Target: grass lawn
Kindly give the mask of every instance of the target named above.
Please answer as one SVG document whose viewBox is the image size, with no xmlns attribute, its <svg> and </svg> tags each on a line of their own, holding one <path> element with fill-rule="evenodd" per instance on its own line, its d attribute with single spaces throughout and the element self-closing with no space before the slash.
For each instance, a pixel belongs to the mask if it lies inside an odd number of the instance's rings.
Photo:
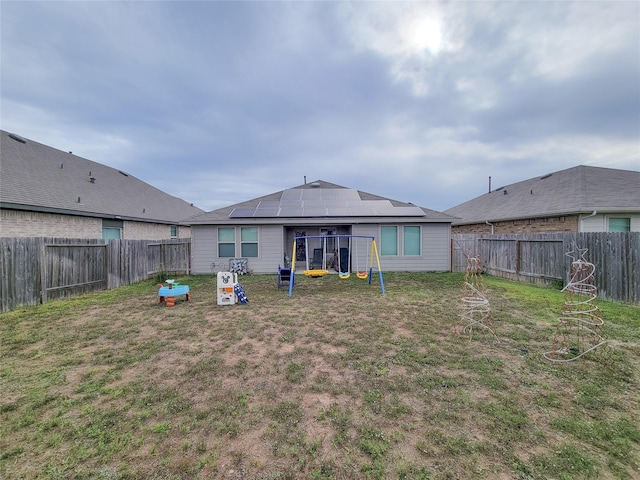
<svg viewBox="0 0 640 480">
<path fill-rule="evenodd" d="M 191 286 L 192 301 L 179 297 L 174 307 L 159 305 L 154 281 L 0 314 L 0 477 L 8 479 L 470 479 L 640 479 L 640 306 L 599 301 L 609 345 L 570 363 L 550 363 L 541 354 L 553 348 L 558 316 L 563 308 L 563 294 L 557 290 L 485 277 L 495 337 L 482 328 L 462 334 L 459 315 L 463 274 L 386 274 L 384 296 L 375 277 L 372 285 L 354 276 L 344 281 L 334 275 L 313 279 L 298 275 L 293 297 L 276 288 L 275 274 L 240 277 L 249 299 L 248 305 L 216 306 L 215 277 L 199 276 L 176 279 Z"/>
</svg>

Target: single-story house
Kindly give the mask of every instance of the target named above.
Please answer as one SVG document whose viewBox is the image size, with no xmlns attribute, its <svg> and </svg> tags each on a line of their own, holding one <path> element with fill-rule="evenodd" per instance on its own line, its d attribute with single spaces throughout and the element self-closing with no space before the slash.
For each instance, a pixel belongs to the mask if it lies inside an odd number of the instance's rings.
<svg viewBox="0 0 640 480">
<path fill-rule="evenodd" d="M 443 212 L 459 218 L 452 222 L 452 233 L 479 233 L 492 234 L 515 233 L 580 232 L 640 231 L 640 171 L 634 171 L 588 166 L 578 166 L 501 187 Z"/>
<path fill-rule="evenodd" d="M 348 240 L 342 240 L 331 235 L 350 235 L 369 236 L 375 239 L 383 271 L 449 271 L 450 265 L 451 215 L 319 180 L 198 215 L 187 220 L 192 232 L 192 272 L 204 274 L 212 272 L 212 266 L 226 265 L 235 258 L 246 259 L 248 270 L 255 273 L 275 273 L 279 265 L 285 265 L 293 253 L 294 238 L 305 236 L 318 237 L 301 242 L 296 251 L 295 261 L 306 263 L 314 253 L 321 249 L 324 260 L 337 271 L 334 261 L 339 250 L 346 247 Z M 366 245 L 361 243 L 359 253 L 355 252 L 356 244 L 352 244 L 351 271 L 362 268 L 362 263 L 369 259 Z"/>
<path fill-rule="evenodd" d="M 114 238 L 156 240 L 190 237 L 190 227 L 179 222 L 204 211 L 181 199 L 171 196 L 123 171 L 39 143 L 5 131 L 0 131 L 1 142 L 0 185 L 0 237 L 39 237 L 102 238 L 106 240 Z"/>
</svg>

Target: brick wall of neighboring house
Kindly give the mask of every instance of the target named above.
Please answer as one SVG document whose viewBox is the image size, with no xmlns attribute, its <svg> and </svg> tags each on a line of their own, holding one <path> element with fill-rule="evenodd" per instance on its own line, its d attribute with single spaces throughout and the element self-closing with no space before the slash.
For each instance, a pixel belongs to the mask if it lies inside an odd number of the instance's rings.
<svg viewBox="0 0 640 480">
<path fill-rule="evenodd" d="M 578 232 L 578 215 L 566 215 L 568 216 L 549 217 L 497 222 L 492 222 L 494 234 L 521 233 L 544 233 L 567 232 Z M 452 226 L 452 233 L 465 234 L 465 233 L 484 234 L 492 234 L 492 226 L 484 223 L 466 225 Z"/>
<path fill-rule="evenodd" d="M 71 238 L 85 238 L 89 239 L 102 238 L 102 219 L 98 218 L 17 210 L 0 209 L 0 237 L 48 237 Z M 122 229 L 122 239 L 160 240 L 171 238 L 171 225 L 140 222 L 124 221 Z M 177 226 L 178 238 L 190 238 L 190 226 Z"/>
<path fill-rule="evenodd" d="M 7 237 L 57 237 L 80 238 L 102 238 L 102 220 L 98 218 L 84 217 L 78 216 L 15 210 L 0 209 L 0 236 Z"/>
<path fill-rule="evenodd" d="M 123 239 L 142 239 L 159 240 L 172 238 L 171 235 L 171 225 L 167 224 L 154 224 L 142 222 L 125 221 L 123 225 Z M 177 238 L 190 238 L 190 227 L 186 226 L 177 226 Z"/>
</svg>

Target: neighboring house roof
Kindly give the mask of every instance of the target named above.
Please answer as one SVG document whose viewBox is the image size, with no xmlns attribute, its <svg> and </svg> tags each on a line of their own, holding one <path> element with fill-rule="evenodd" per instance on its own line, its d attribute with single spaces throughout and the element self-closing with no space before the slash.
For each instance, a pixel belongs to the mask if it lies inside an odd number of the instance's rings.
<svg viewBox="0 0 640 480">
<path fill-rule="evenodd" d="M 117 218 L 154 223 L 177 224 L 182 220 L 204 211 L 183 200 L 165 193 L 125 172 L 41 144 L 1 130 L 0 204 L 2 208 L 107 218 Z"/>
<path fill-rule="evenodd" d="M 446 210 L 445 213 L 461 218 L 452 223 L 458 225 L 511 220 L 598 212 L 619 213 L 640 212 L 640 172 L 588 166 L 577 166 L 571 168 L 505 186 Z"/>
<path fill-rule="evenodd" d="M 352 189 L 324 181 L 319 180 L 240 203 L 195 216 L 186 222 L 192 225 L 205 224 L 229 224 L 250 223 L 273 224 L 302 224 L 327 222 L 330 218 L 331 223 L 343 222 L 379 223 L 403 220 L 409 222 L 441 222 L 450 223 L 454 218 L 443 213 L 376 195 Z"/>
</svg>

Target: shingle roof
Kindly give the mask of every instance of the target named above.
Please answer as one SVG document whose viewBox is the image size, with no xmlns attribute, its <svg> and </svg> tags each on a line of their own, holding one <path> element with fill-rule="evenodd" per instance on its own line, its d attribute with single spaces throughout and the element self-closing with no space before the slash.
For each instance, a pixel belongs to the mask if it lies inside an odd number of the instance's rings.
<svg viewBox="0 0 640 480">
<path fill-rule="evenodd" d="M 158 223 L 175 223 L 204 211 L 181 199 L 171 196 L 125 172 L 107 166 L 0 130 L 1 137 L 0 190 L 0 205 L 4 208 L 13 208 L 109 218 L 119 217 L 126 219 Z"/>
<path fill-rule="evenodd" d="M 390 202 L 392 206 L 401 208 L 414 207 L 419 213 L 413 217 L 403 216 L 403 218 L 423 222 L 450 222 L 454 219 L 447 214 L 421 207 L 417 207 L 410 203 L 402 202 L 377 195 L 351 189 L 322 180 L 317 180 L 285 190 L 280 191 L 208 212 L 193 217 L 187 222 L 191 225 L 247 222 L 248 218 L 231 218 L 230 215 L 237 209 L 247 209 L 256 208 L 262 202 L 278 202 L 282 200 L 285 193 L 289 193 L 293 190 L 304 189 L 312 189 L 320 192 L 335 189 L 344 189 L 356 192 L 361 202 L 378 200 L 386 203 Z M 249 219 L 255 223 L 256 221 L 268 223 L 282 223 L 284 216 L 278 216 L 254 218 Z M 350 215 L 346 214 L 337 216 L 327 215 L 321 215 L 316 218 L 332 218 L 351 219 L 355 218 L 362 219 L 361 215 L 354 214 Z M 286 223 L 304 223 L 310 217 L 299 217 L 295 219 L 288 218 Z M 380 218 L 371 216 L 369 220 L 374 221 Z"/>
<path fill-rule="evenodd" d="M 588 166 L 578 166 L 505 186 L 446 210 L 445 213 L 461 218 L 452 225 L 479 223 L 487 221 L 498 221 L 586 213 L 590 213 L 595 210 L 601 212 L 640 212 L 640 172 Z"/>
</svg>

